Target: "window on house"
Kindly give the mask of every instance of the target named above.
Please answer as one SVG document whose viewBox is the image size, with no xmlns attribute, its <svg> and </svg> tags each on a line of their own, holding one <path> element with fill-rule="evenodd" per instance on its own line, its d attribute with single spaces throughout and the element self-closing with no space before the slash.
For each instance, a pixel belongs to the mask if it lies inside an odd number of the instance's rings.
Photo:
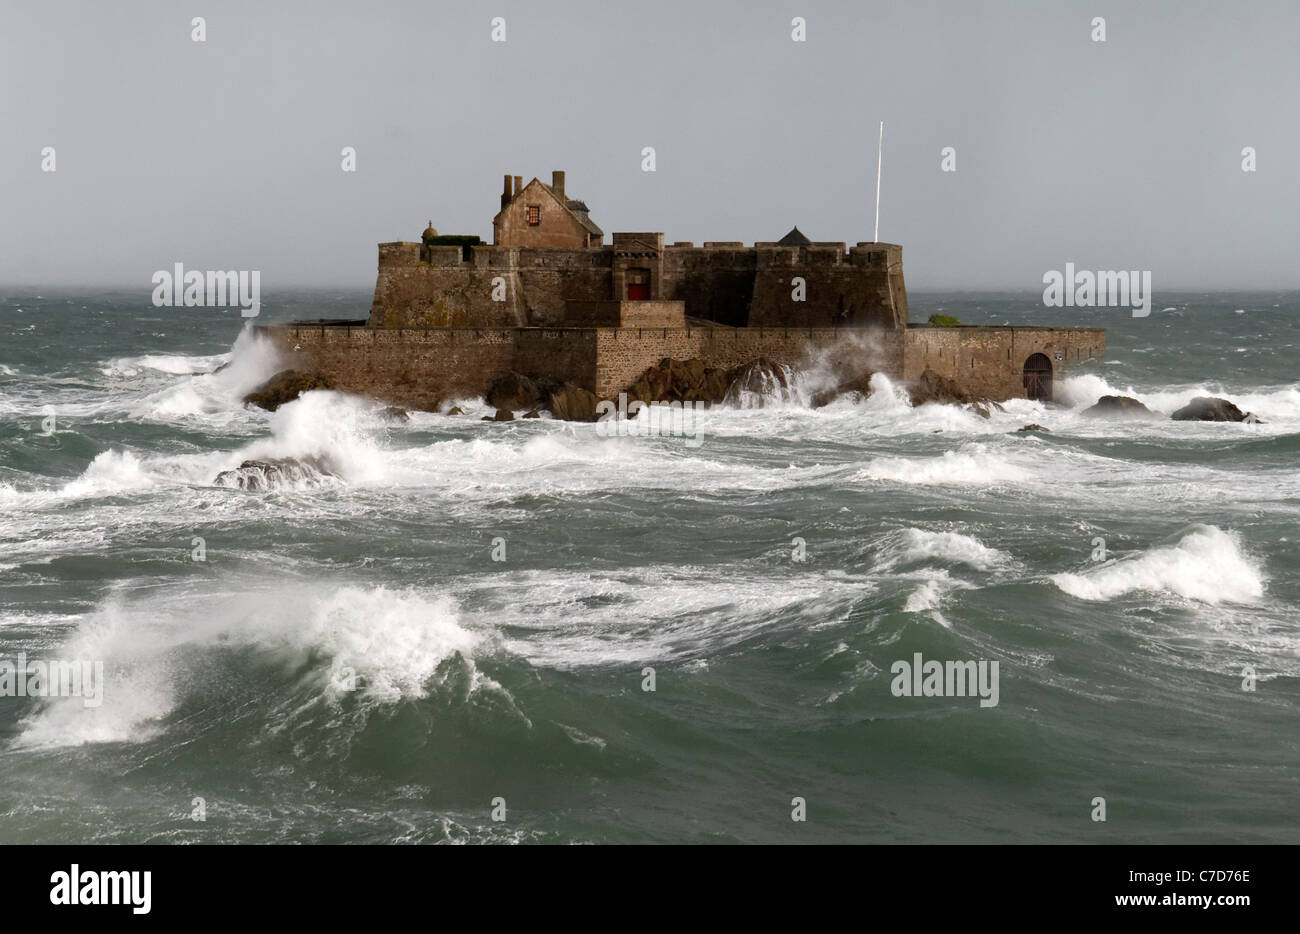
<svg viewBox="0 0 1300 934">
<path fill-rule="evenodd" d="M 530 206 L 527 207 L 527 222 L 529 226 L 536 226 L 540 224 L 540 206 Z"/>
</svg>

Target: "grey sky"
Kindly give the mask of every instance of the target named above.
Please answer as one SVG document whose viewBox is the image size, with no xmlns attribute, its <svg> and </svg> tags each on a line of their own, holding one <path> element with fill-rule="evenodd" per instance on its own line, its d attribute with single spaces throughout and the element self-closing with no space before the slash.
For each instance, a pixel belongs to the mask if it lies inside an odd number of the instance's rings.
<svg viewBox="0 0 1300 934">
<path fill-rule="evenodd" d="M 583 198 L 604 230 L 663 230 L 668 240 L 775 240 L 795 224 L 815 240 L 871 239 L 877 122 L 886 121 L 881 239 L 902 243 L 909 288 L 1038 288 L 1047 269 L 1151 269 L 1156 288 L 1300 287 L 1300 55 L 1300 5 L 1290 2 L 838 2 L 799 0 L 724 3 L 508 2 L 26 2 L 3 0 L 0 23 L 0 283 L 140 285 L 177 261 L 196 269 L 260 269 L 265 292 L 291 284 L 373 285 L 378 241 L 415 240 L 430 217 L 440 232 L 490 235 L 503 173 L 542 177 L 566 168 L 569 196 Z M 207 17 L 207 43 L 190 41 L 192 16 Z M 506 17 L 507 43 L 490 42 L 491 17 Z M 358 172 L 340 171 L 342 147 L 357 147 Z M 657 173 L 640 171 L 643 146 L 657 148 Z M 957 149 L 957 172 L 940 172 L 940 150 Z M 1106 17 L 1107 42 L 1090 41 L 1092 17 Z M 1244 146 L 1256 147 L 1258 172 L 1240 171 Z M 57 148 L 57 172 L 39 169 L 44 146 Z M 794 16 L 807 19 L 807 42 L 790 41 Z"/>
</svg>

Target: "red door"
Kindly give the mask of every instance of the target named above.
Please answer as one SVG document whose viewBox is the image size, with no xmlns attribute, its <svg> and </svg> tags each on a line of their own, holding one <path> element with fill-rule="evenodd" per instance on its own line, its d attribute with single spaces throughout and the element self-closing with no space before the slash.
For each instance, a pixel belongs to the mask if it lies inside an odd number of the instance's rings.
<svg viewBox="0 0 1300 934">
<path fill-rule="evenodd" d="M 633 301 L 650 300 L 650 270 L 642 268 L 635 268 L 627 270 L 626 277 L 626 284 L 627 300 Z"/>
</svg>

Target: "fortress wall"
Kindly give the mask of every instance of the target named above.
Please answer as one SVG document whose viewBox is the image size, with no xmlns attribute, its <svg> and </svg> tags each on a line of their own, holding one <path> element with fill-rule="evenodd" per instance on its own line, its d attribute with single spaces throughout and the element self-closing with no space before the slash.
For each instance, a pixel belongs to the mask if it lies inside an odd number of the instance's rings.
<svg viewBox="0 0 1300 934">
<path fill-rule="evenodd" d="M 907 324 L 906 292 L 903 288 L 901 246 L 876 243 L 847 250 L 842 242 L 801 247 L 764 246 L 746 249 L 734 244 L 715 244 L 700 248 L 667 247 L 663 255 L 664 298 L 686 301 L 687 315 L 736 327 L 895 327 Z M 792 301 L 794 277 L 805 279 L 805 301 Z"/>
<path fill-rule="evenodd" d="M 327 327 L 262 326 L 256 330 L 268 336 L 281 350 L 289 368 L 327 375 L 337 388 L 374 397 L 405 408 L 433 410 L 441 400 L 480 396 L 491 382 L 515 367 L 516 330 L 512 329 L 439 329 L 434 330 Z"/>
<path fill-rule="evenodd" d="M 845 251 L 843 244 L 750 248 L 734 244 L 715 244 L 704 247 L 665 247 L 660 262 L 628 260 L 628 266 L 646 265 L 659 274 L 660 300 L 686 302 L 686 315 L 736 327 L 896 327 L 907 323 L 906 294 L 902 275 L 901 246 L 875 243 Z M 524 248 L 481 245 L 470 248 L 467 261 L 457 246 L 435 246 L 426 251 L 430 261 L 420 262 L 420 243 L 391 243 L 379 245 L 379 267 L 369 325 L 384 328 L 560 326 L 565 320 L 565 302 L 615 300 L 614 248 Z M 791 301 L 791 279 L 798 275 L 806 281 L 806 301 Z M 506 301 L 492 301 L 493 278 L 506 279 Z"/>
<path fill-rule="evenodd" d="M 459 246 L 430 248 L 431 262 L 419 261 L 419 243 L 380 244 L 378 274 L 369 323 L 373 328 L 512 327 L 561 324 L 566 300 L 602 300 L 610 297 L 610 254 L 603 250 L 493 247 L 484 245 L 471 248 L 469 261 L 463 263 Z M 492 301 L 494 277 L 506 279 L 506 301 Z"/>
<path fill-rule="evenodd" d="M 566 301 L 606 301 L 612 293 L 610 268 L 579 268 L 531 266 L 519 269 L 516 279 L 527 321 L 530 326 L 558 326 L 565 322 Z"/>
<path fill-rule="evenodd" d="M 470 264 L 438 265 L 418 262 L 382 264 L 382 256 L 369 321 L 371 327 L 384 329 L 405 328 L 514 327 L 524 323 L 523 307 L 518 301 L 492 302 L 492 276 L 500 273 L 480 269 Z"/>
<path fill-rule="evenodd" d="M 823 327 L 899 327 L 907 323 L 906 312 L 897 308 L 891 298 L 887 276 L 883 268 L 864 269 L 848 265 L 819 265 L 797 265 L 780 268 L 772 266 L 761 267 L 757 274 L 749 326 L 784 326 Z M 793 301 L 794 277 L 804 278 L 805 301 Z"/>
<path fill-rule="evenodd" d="M 1023 367 L 1030 354 L 1042 353 L 1050 359 L 1057 382 L 1078 365 L 1104 357 L 1106 333 L 1101 329 L 986 327 L 883 329 L 779 328 L 608 328 L 390 329 L 366 327 L 259 326 L 282 350 L 288 367 L 326 375 L 340 389 L 372 396 L 408 408 L 429 409 L 446 399 L 480 397 L 494 380 L 510 371 L 550 376 L 587 388 L 602 398 L 614 398 L 646 370 L 666 357 L 679 360 L 699 359 L 711 367 L 730 368 L 764 358 L 804 369 L 825 367 L 834 371 L 837 380 L 846 381 L 871 372 L 883 372 L 895 379 L 915 380 L 928 368 L 957 382 L 964 390 L 996 399 L 1024 398 Z"/>
<path fill-rule="evenodd" d="M 550 376 L 591 390 L 596 383 L 597 332 L 592 329 L 558 328 L 532 328 L 516 331 L 516 348 L 513 370 L 529 376 Z"/>
<path fill-rule="evenodd" d="M 572 327 L 682 328 L 686 326 L 682 302 L 639 300 L 635 301 L 570 301 L 566 303 L 565 324 Z"/>
<path fill-rule="evenodd" d="M 1024 398 L 1023 371 L 1027 357 L 1041 352 L 1052 362 L 1054 381 L 1063 378 L 1073 366 L 1103 358 L 1106 345 L 1104 329 L 1086 329 L 966 326 L 949 328 L 909 327 L 903 334 L 903 375 L 906 380 L 916 380 L 926 368 L 955 380 L 968 391 L 995 399 Z"/>
<path fill-rule="evenodd" d="M 662 255 L 662 299 L 686 302 L 686 315 L 734 327 L 745 327 L 748 323 L 750 302 L 753 296 L 756 265 L 756 251 L 736 246 L 710 246 L 699 248 L 666 248 Z"/>
<path fill-rule="evenodd" d="M 763 357 L 797 367 L 808 367 L 819 359 L 833 367 L 841 378 L 866 372 L 885 372 L 898 377 L 901 367 L 902 331 L 873 330 L 767 328 L 763 329 L 602 329 L 597 331 L 595 378 L 592 388 L 599 398 L 613 398 L 650 367 L 666 357 L 681 360 L 700 358 L 710 367 L 731 368 Z"/>
</svg>

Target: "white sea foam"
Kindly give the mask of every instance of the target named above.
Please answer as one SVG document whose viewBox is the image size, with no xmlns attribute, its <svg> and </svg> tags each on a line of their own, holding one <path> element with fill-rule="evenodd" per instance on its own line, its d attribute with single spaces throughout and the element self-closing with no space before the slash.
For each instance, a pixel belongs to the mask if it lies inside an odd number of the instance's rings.
<svg viewBox="0 0 1300 934">
<path fill-rule="evenodd" d="M 489 575 L 468 581 L 468 594 L 460 601 L 487 624 L 511 626 L 501 643 L 508 651 L 544 668 L 571 669 L 595 666 L 634 666 L 656 661 L 699 661 L 764 632 L 782 628 L 801 633 L 842 622 L 856 602 L 877 586 L 866 578 L 839 573 L 806 573 L 776 579 L 767 571 L 738 572 L 733 569 L 721 577 L 702 567 L 653 565 L 639 568 L 634 574 L 621 571 L 529 571 Z"/>
<path fill-rule="evenodd" d="M 142 489 L 151 486 L 156 482 L 156 478 L 149 473 L 140 457 L 131 451 L 108 450 L 97 455 L 79 478 L 69 483 L 61 490 L 60 495 L 65 498 L 74 499 L 114 493 L 122 491 Z"/>
<path fill-rule="evenodd" d="M 210 372 L 229 359 L 229 354 L 204 356 L 169 355 L 163 354 L 149 354 L 139 356 L 115 358 L 105 367 L 100 370 L 102 374 L 108 376 L 134 377 L 140 375 L 141 369 L 174 375 L 190 375 Z"/>
<path fill-rule="evenodd" d="M 201 416 L 219 415 L 247 419 L 247 412 L 242 401 L 244 396 L 263 383 L 283 367 L 283 355 L 268 339 L 257 336 L 247 327 L 239 336 L 229 354 L 206 357 L 162 357 L 158 369 L 164 372 L 188 375 L 188 379 L 151 392 L 133 404 L 130 411 L 133 417 L 149 420 L 175 421 Z"/>
<path fill-rule="evenodd" d="M 189 693 L 213 689 L 206 681 L 214 652 L 232 650 L 284 672 L 282 686 L 301 683 L 301 672 L 307 670 L 312 695 L 322 702 L 335 703 L 353 688 L 362 703 L 371 706 L 427 696 L 443 662 L 458 654 L 470 668 L 469 690 L 501 688 L 477 672 L 472 659 L 484 636 L 463 626 L 456 606 L 448 597 L 385 589 L 348 586 L 325 589 L 302 587 L 261 588 L 242 586 L 232 592 L 211 592 L 131 600 L 118 596 L 85 619 L 71 639 L 52 653 L 61 658 L 103 660 L 105 679 L 102 707 L 86 708 L 79 698 L 50 699 L 22 722 L 18 746 L 62 746 L 101 742 L 138 742 L 156 735 L 163 721 Z"/>
<path fill-rule="evenodd" d="M 1194 385 L 1146 390 L 1138 390 L 1130 386 L 1117 386 L 1094 374 L 1083 374 L 1064 378 L 1058 387 L 1057 401 L 1077 411 L 1091 407 L 1103 395 L 1121 395 L 1137 399 L 1155 412 L 1168 415 L 1200 396 L 1226 398 L 1244 411 L 1253 412 L 1266 420 L 1273 419 L 1300 420 L 1300 389 L 1293 385 L 1242 393 L 1218 383 L 1202 383 Z M 1186 432 L 1189 426 L 1183 424 L 1179 430 Z"/>
<path fill-rule="evenodd" d="M 938 605 L 940 593 L 940 582 L 936 577 L 927 580 L 908 597 L 904 607 L 905 611 L 911 613 L 921 612 L 935 609 Z"/>
<path fill-rule="evenodd" d="M 1013 559 L 1004 552 L 986 546 L 975 537 L 955 532 L 936 532 L 913 528 L 907 528 L 887 536 L 880 550 L 882 554 L 876 566 L 882 570 L 922 563 L 962 564 L 979 571 L 992 571 L 1013 563 Z"/>
<path fill-rule="evenodd" d="M 1091 601 L 1106 601 L 1137 591 L 1171 594 L 1206 603 L 1254 603 L 1263 596 L 1265 579 L 1261 568 L 1244 550 L 1238 535 L 1211 525 L 1194 526 L 1174 543 L 1156 546 L 1137 555 L 1116 560 L 1082 573 L 1060 573 L 1051 578 L 1058 588 L 1072 596 Z"/>
<path fill-rule="evenodd" d="M 858 472 L 854 479 L 896 482 L 909 485 L 953 485 L 986 487 L 1024 482 L 1030 478 L 1030 472 L 1016 463 L 1010 457 L 993 452 L 987 445 L 976 443 L 933 457 L 882 457 L 871 460 L 866 467 Z"/>
<path fill-rule="evenodd" d="M 387 478 L 387 455 L 377 440 L 385 428 L 377 417 L 374 404 L 360 398 L 329 390 L 314 390 L 282 406 L 271 417 L 272 436 L 252 443 L 237 454 L 242 459 L 308 458 L 319 461 L 350 482 L 378 482 Z"/>
</svg>

